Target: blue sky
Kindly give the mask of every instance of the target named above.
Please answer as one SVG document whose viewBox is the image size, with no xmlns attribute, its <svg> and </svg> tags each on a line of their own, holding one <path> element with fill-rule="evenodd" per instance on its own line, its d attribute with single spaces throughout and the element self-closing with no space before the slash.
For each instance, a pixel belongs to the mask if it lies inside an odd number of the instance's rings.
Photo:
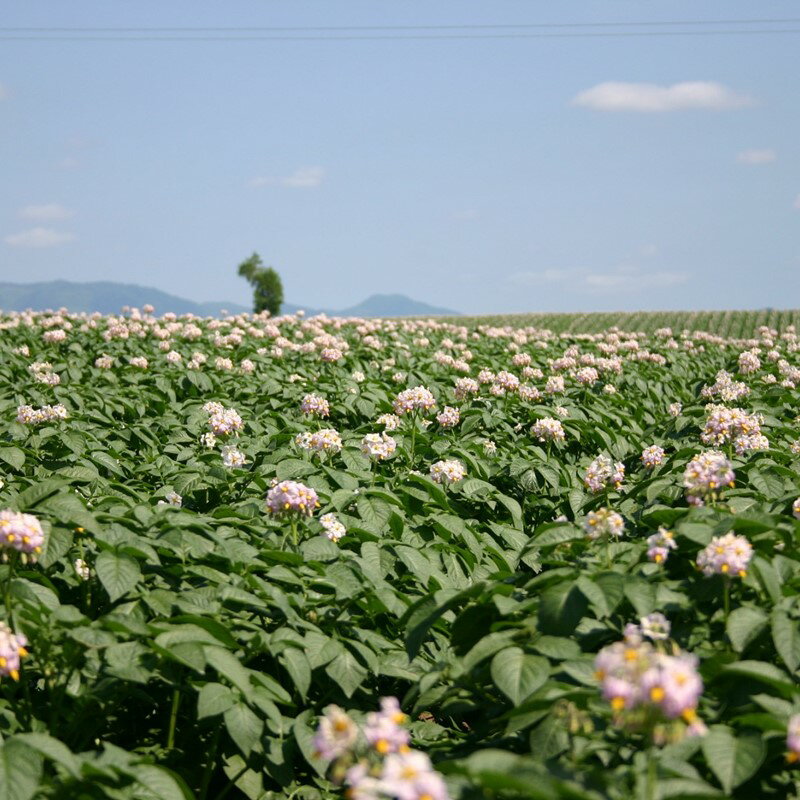
<svg viewBox="0 0 800 800">
<path fill-rule="evenodd" d="M 772 35 L 319 41 L 0 41 L 0 280 L 103 279 L 151 285 L 192 299 L 249 302 L 249 290 L 235 266 L 255 249 L 281 272 L 289 301 L 342 309 L 375 292 L 396 292 L 470 313 L 567 310 L 798 307 L 800 301 L 800 105 L 797 34 Z M 6 5 L 0 27 L 273 27 L 482 25 L 800 18 L 796 2 L 583 2 L 570 4 L 507 0 L 227 2 L 197 0 L 139 3 L 41 1 Z M 600 32 L 602 28 L 544 28 L 529 32 Z M 800 22 L 716 28 L 800 28 Z"/>
</svg>

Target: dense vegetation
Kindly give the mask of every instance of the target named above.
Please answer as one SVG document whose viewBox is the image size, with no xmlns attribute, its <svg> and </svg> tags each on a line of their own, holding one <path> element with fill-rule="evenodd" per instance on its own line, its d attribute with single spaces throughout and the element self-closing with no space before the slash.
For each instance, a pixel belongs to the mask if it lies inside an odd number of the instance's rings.
<svg viewBox="0 0 800 800">
<path fill-rule="evenodd" d="M 547 313 L 496 315 L 477 317 L 463 317 L 451 321 L 471 325 L 510 325 L 514 327 L 532 326 L 549 329 L 556 333 L 597 333 L 616 327 L 624 331 L 652 333 L 661 328 L 669 326 L 677 333 L 684 331 L 702 331 L 725 337 L 738 338 L 749 338 L 761 325 L 776 329 L 786 329 L 791 325 L 800 327 L 800 310 L 763 309 L 755 311 L 700 311 L 558 313 Z"/>
<path fill-rule="evenodd" d="M 323 798 L 343 796 L 344 765 L 366 749 L 377 775 L 388 745 L 331 747 L 325 736 L 375 724 L 380 698 L 398 697 L 414 752 L 425 752 L 453 798 L 786 798 L 797 791 L 798 703 L 800 550 L 793 502 L 800 492 L 797 421 L 798 341 L 792 329 L 730 327 L 741 339 L 682 332 L 686 319 L 651 334 L 557 335 L 545 330 L 415 321 L 334 320 L 242 315 L 223 320 L 154 316 L 146 310 L 123 317 L 16 314 L 0 318 L 0 512 L 4 605 L 0 644 L 0 798 L 35 798 Z M 438 799 L 442 796 L 386 769 L 379 781 L 350 771 L 351 796 Z M 653 665 L 654 675 L 619 678 L 632 665 Z"/>
</svg>

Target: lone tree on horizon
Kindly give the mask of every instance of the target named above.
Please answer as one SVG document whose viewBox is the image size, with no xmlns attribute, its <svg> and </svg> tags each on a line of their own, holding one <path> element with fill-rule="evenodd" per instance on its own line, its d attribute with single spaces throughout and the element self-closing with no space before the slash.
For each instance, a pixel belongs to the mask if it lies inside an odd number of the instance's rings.
<svg viewBox="0 0 800 800">
<path fill-rule="evenodd" d="M 283 289 L 281 280 L 276 270 L 271 267 L 264 267 L 262 260 L 258 253 L 254 252 L 251 256 L 240 264 L 238 268 L 238 275 L 243 277 L 253 286 L 254 294 L 254 313 L 259 313 L 265 310 L 269 311 L 271 315 L 278 315 L 283 301 Z"/>
</svg>

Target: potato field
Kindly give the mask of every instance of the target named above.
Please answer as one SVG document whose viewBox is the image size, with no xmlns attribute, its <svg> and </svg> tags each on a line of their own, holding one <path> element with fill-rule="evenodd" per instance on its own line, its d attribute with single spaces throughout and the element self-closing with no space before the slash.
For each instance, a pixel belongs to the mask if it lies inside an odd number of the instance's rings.
<svg viewBox="0 0 800 800">
<path fill-rule="evenodd" d="M 253 315 L 218 319 L 156 314 L 147 307 L 112 316 L 26 312 L 0 315 L 0 799 L 229 800 L 266 798 L 377 800 L 784 798 L 797 796 L 800 765 L 800 343 L 790 316 L 729 317 L 724 330 L 661 313 L 657 325 L 607 318 L 602 329 L 577 322 L 546 328 L 542 320 L 399 320 Z"/>
</svg>

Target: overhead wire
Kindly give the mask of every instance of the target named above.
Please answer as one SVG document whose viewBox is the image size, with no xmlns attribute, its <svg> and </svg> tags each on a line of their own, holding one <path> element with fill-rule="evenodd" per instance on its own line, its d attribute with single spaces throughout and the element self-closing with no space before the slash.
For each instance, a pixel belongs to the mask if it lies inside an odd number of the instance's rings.
<svg viewBox="0 0 800 800">
<path fill-rule="evenodd" d="M 173 27 L 27 26 L 0 26 L 0 40 L 7 41 L 310 41 L 351 41 L 499 39 L 629 38 L 650 37 L 766 35 L 800 34 L 800 27 L 752 27 L 756 26 L 797 25 L 800 18 L 788 18 L 687 20 L 617 21 L 539 23 L 321 26 L 177 26 Z M 663 30 L 677 27 L 695 29 L 683 30 Z M 717 28 L 722 25 L 747 27 Z"/>
</svg>

